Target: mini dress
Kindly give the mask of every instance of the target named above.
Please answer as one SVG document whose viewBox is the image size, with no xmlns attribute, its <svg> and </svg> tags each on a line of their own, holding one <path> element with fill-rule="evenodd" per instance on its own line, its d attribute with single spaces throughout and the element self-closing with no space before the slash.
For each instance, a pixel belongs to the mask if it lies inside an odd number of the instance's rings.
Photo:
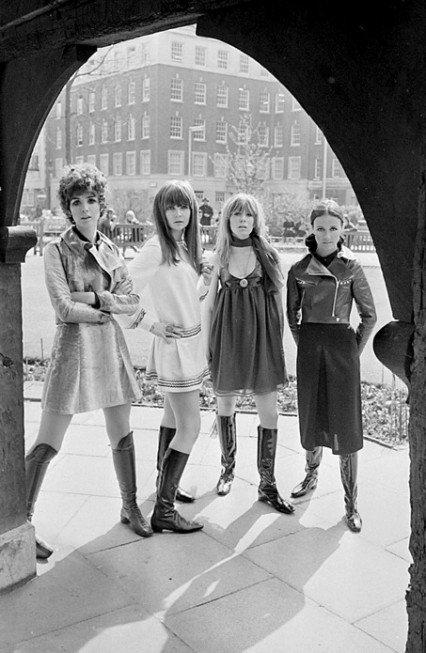
<svg viewBox="0 0 426 653">
<path fill-rule="evenodd" d="M 214 302 L 209 338 L 210 368 L 214 392 L 218 395 L 241 395 L 260 394 L 272 392 L 286 385 L 288 381 L 283 348 L 283 316 L 279 292 L 266 293 L 264 287 L 264 277 L 261 264 L 257 261 L 254 270 L 243 280 L 230 274 L 227 268 L 220 268 L 219 273 L 220 288 Z"/>
</svg>

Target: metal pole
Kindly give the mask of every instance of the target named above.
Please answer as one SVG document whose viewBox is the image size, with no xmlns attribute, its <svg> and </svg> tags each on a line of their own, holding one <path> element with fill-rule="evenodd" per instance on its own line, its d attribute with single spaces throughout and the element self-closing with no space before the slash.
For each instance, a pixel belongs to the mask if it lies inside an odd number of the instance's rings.
<svg viewBox="0 0 426 653">
<path fill-rule="evenodd" d="M 324 147 L 323 152 L 323 175 L 322 196 L 322 200 L 326 199 L 326 189 L 327 167 L 327 141 L 324 134 L 323 135 L 323 143 Z"/>
<path fill-rule="evenodd" d="M 191 175 L 191 166 L 192 146 L 192 129 L 190 126 L 188 134 L 188 179 L 190 179 Z"/>
</svg>

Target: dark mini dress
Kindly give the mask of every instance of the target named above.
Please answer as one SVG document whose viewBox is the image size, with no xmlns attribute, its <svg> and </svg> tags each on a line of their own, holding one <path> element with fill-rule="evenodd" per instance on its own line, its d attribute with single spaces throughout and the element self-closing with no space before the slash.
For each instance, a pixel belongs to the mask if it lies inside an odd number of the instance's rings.
<svg viewBox="0 0 426 653">
<path fill-rule="evenodd" d="M 288 380 L 285 365 L 283 346 L 283 319 L 280 292 L 265 292 L 264 277 L 261 264 L 257 261 L 255 269 L 244 279 L 232 276 L 226 268 L 221 268 L 219 276 L 220 288 L 214 304 L 210 334 L 210 368 L 215 395 L 238 395 L 261 394 L 272 392 L 287 384 Z"/>
</svg>

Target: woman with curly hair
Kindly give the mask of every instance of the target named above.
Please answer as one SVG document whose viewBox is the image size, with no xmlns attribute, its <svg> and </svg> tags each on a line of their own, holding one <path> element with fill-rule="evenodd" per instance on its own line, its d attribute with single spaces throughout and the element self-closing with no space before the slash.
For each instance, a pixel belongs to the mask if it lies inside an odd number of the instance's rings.
<svg viewBox="0 0 426 653">
<path fill-rule="evenodd" d="M 265 238 L 265 220 L 261 204 L 251 195 L 240 193 L 228 199 L 223 207 L 215 253 L 210 261 L 215 268 L 205 306 L 207 323 L 212 322 L 209 331 L 210 365 L 214 392 L 217 398 L 217 423 L 221 453 L 222 470 L 217 485 L 217 494 L 223 496 L 230 492 L 234 474 L 237 445 L 235 411 L 237 397 L 244 395 L 253 395 L 259 416 L 257 462 L 260 479 L 258 499 L 269 504 L 279 512 L 292 513 L 295 508 L 278 493 L 274 472 L 278 431 L 277 390 L 287 384 L 287 378 L 283 348 L 283 320 L 282 297 L 283 277 L 278 253 Z"/>
<path fill-rule="evenodd" d="M 113 315 L 133 313 L 139 302 L 139 296 L 133 290 L 126 266 L 116 246 L 103 234 L 97 230 L 98 220 L 105 210 L 106 179 L 95 166 L 84 164 L 72 166 L 60 180 L 58 194 L 61 206 L 71 225 L 58 239 L 48 244 L 44 251 L 45 278 L 50 299 L 55 311 L 57 328 L 42 394 L 42 415 L 37 439 L 26 457 L 27 514 L 30 521 L 49 462 L 58 454 L 73 414 L 103 408 L 107 433 L 112 448 L 113 460 L 122 498 L 121 522 L 129 525 L 134 532 L 143 537 L 152 536 L 152 529 L 141 513 L 136 501 L 135 451 L 129 420 L 132 401 L 139 399 L 140 393 L 122 331 Z M 49 558 L 53 548 L 37 539 L 37 558 Z"/>
</svg>

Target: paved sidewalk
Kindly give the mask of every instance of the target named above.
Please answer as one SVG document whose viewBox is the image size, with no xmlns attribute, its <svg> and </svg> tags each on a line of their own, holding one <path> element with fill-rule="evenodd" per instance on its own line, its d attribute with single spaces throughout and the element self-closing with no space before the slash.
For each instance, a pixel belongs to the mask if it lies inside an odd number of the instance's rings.
<svg viewBox="0 0 426 653">
<path fill-rule="evenodd" d="M 179 507 L 183 514 L 204 520 L 204 531 L 186 535 L 163 533 L 143 540 L 119 523 L 120 500 L 101 411 L 75 416 L 60 454 L 52 461 L 36 510 L 34 522 L 40 534 L 57 548 L 47 563 L 38 565 L 38 578 L 0 597 L 0 653 L 258 653 L 403 653 L 407 627 L 404 595 L 408 584 L 409 550 L 408 449 L 394 450 L 367 441 L 360 457 L 360 510 L 365 524 L 360 534 L 349 533 L 343 521 L 343 493 L 340 483 L 337 458 L 326 452 L 317 489 L 310 497 L 297 500 L 295 515 L 281 515 L 256 500 L 258 477 L 256 467 L 256 415 L 238 414 L 237 425 L 239 433 L 236 478 L 231 494 L 219 498 L 214 491 L 219 469 L 219 446 L 211 432 L 214 416 L 210 411 L 202 413 L 202 431 L 184 475 L 182 486 L 196 493 L 197 502 Z M 144 515 L 150 515 L 154 502 L 156 445 L 161 409 L 134 407 L 131 414 L 137 452 L 138 498 Z M 286 498 L 303 474 L 304 461 L 299 442 L 296 416 L 280 416 L 276 471 L 280 490 Z M 26 447 L 35 439 L 41 414 L 39 401 L 25 401 Z"/>
</svg>

